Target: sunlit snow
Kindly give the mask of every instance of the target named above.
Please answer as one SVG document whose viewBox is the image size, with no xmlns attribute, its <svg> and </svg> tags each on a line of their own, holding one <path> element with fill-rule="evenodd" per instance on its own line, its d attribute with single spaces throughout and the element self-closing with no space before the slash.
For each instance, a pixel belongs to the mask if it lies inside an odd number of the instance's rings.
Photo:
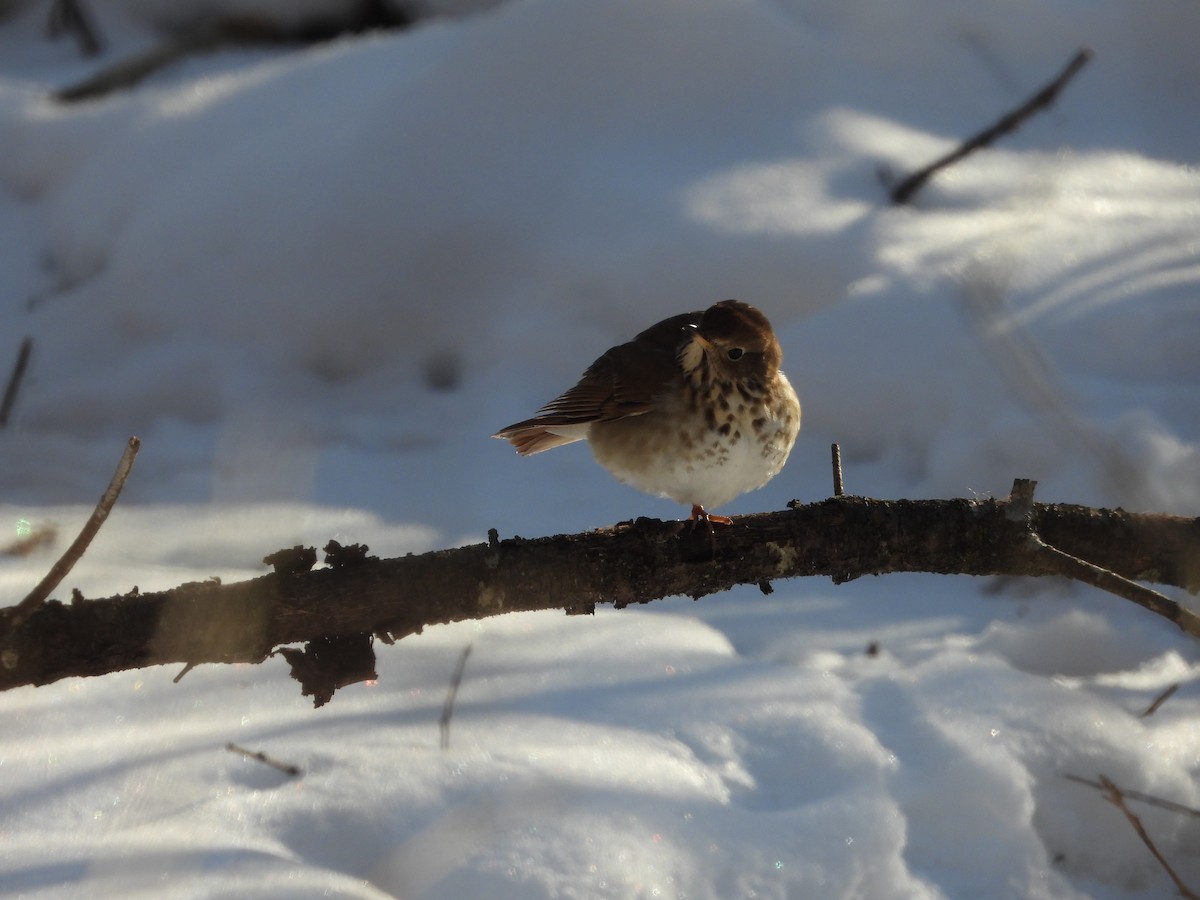
<svg viewBox="0 0 1200 900">
<path fill-rule="evenodd" d="M 0 549 L 44 526 L 57 537 L 29 557 L 0 557 L 0 603 L 18 603 L 78 531 L 132 434 L 144 442 L 122 500 L 58 596 L 254 577 L 271 550 L 338 539 L 389 557 L 501 536 L 565 533 L 684 510 L 616 483 L 579 444 L 526 460 L 487 435 L 556 396 L 602 351 L 661 318 L 733 296 L 759 306 L 777 326 L 805 427 L 782 475 L 719 512 L 745 514 L 830 494 L 829 443 L 842 445 L 848 493 L 905 498 L 1005 496 L 1016 476 L 1038 480 L 1038 500 L 1200 514 L 1200 116 L 1200 6 L 1155 0 L 954 3 L 949 0 L 530 0 L 424 4 L 474 14 L 307 47 L 244 48 L 193 58 L 107 99 L 62 106 L 49 93 L 155 44 L 179 2 L 90 0 L 107 49 L 95 60 L 44 34 L 49 2 L 0 5 L 0 382 L 27 335 L 34 355 L 0 446 Z M 1200 682 L 1193 640 L 1127 601 L 1061 582 L 890 575 L 841 585 L 809 579 L 586 616 L 523 614 L 435 628 L 378 650 L 378 682 L 351 686 L 316 711 L 277 658 L 259 666 L 134 671 L 0 693 L 0 895 L 29 897 L 780 898 L 1160 898 L 1175 889 L 1119 811 L 1068 774 L 1200 807 Z M 1084 44 L 1097 54 L 1048 112 L 933 180 L 908 207 L 889 206 L 883 181 L 923 166 L 1034 93 Z M 1200 821 L 1133 802 L 1154 842 L 1193 890 L 1200 890 Z M 464 647 L 472 647 L 445 751 L 437 727 L 451 674 Z M 300 15 L 298 3 L 189 0 L 188 6 Z M 301 767 L 296 779 L 224 748 L 230 742 Z M 1181 686 L 1151 717 L 1141 715 L 1173 683 Z"/>
</svg>

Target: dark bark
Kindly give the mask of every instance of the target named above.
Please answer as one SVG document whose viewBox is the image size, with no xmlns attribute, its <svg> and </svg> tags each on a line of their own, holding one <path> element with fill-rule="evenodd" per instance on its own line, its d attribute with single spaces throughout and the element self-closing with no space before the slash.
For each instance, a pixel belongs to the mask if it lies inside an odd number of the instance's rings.
<svg viewBox="0 0 1200 900">
<path fill-rule="evenodd" d="M 419 633 L 425 626 L 519 611 L 557 609 L 586 614 L 603 602 L 619 607 L 674 595 L 703 596 L 744 583 L 767 583 L 776 579 L 823 574 L 840 582 L 864 575 L 906 572 L 977 575 L 1040 576 L 1062 573 L 1054 557 L 1039 551 L 1033 534 L 1054 548 L 1128 578 L 1195 590 L 1200 587 L 1200 519 L 1003 500 L 887 501 L 842 496 L 784 511 L 740 517 L 712 534 L 689 523 L 645 519 L 587 533 L 540 538 L 499 540 L 493 530 L 488 543 L 386 560 L 336 553 L 337 568 L 264 576 L 238 584 L 190 583 L 168 591 L 43 605 L 13 628 L 13 609 L 0 609 L 0 689 L 161 664 L 261 662 L 278 646 L 327 638 L 375 634 L 388 639 Z M 1151 609 L 1200 636 L 1195 615 L 1164 598 L 1165 607 Z"/>
</svg>

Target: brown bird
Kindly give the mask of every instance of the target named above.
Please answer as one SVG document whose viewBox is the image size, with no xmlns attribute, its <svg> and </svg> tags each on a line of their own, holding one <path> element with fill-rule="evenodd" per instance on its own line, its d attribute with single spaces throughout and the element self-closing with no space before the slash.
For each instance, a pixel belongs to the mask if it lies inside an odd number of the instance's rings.
<svg viewBox="0 0 1200 900">
<path fill-rule="evenodd" d="M 597 461 L 625 484 L 693 507 L 690 519 L 728 524 L 730 519 L 706 512 L 768 482 L 783 467 L 800 429 L 801 409 L 797 396 L 780 367 L 782 350 L 766 317 L 753 306 L 729 299 L 706 309 L 668 318 L 597 358 L 575 386 L 540 409 L 534 417 L 503 428 L 493 436 L 510 441 L 521 455 L 530 455 L 586 438 Z"/>
</svg>

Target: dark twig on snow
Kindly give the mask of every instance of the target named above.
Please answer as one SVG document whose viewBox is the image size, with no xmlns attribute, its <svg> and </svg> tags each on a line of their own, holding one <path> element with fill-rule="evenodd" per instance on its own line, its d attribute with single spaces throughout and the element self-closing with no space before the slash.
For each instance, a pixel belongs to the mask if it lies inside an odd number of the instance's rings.
<svg viewBox="0 0 1200 900">
<path fill-rule="evenodd" d="M 78 42 L 81 53 L 85 56 L 95 56 L 103 50 L 103 44 L 89 14 L 85 8 L 83 0 L 55 0 L 50 11 L 48 23 L 48 32 L 53 37 L 66 32 L 72 33 Z"/>
<path fill-rule="evenodd" d="M 954 164 L 977 150 L 989 146 L 999 138 L 1014 131 L 1028 118 L 1051 105 L 1068 83 L 1094 55 L 1092 49 L 1084 47 L 1078 51 L 1058 76 L 1017 108 L 1007 113 L 990 126 L 962 143 L 953 151 L 906 177 L 891 189 L 890 198 L 893 204 L 904 205 L 937 172 Z"/>
<path fill-rule="evenodd" d="M 1122 794 L 1126 800 L 1132 800 L 1141 802 L 1183 815 L 1200 818 L 1200 809 L 1191 807 L 1145 793 L 1123 789 Z M 1068 773 L 1064 773 L 1063 777 L 1071 781 L 1094 788 L 1101 791 L 1107 791 L 1106 786 L 1100 782 L 1080 776 Z"/>
<path fill-rule="evenodd" d="M 1120 788 L 1106 776 L 1100 774 L 1099 779 L 1104 788 L 1107 800 L 1117 807 L 1126 817 L 1130 824 L 1143 842 L 1175 885 L 1179 895 L 1187 900 L 1200 900 L 1188 887 L 1174 870 L 1156 846 L 1137 815 L 1130 810 L 1124 801 L 1124 796 Z"/>
<path fill-rule="evenodd" d="M 469 644 L 463 649 L 451 678 L 449 687 L 439 722 L 440 730 L 440 744 L 442 751 L 450 748 L 450 726 L 457 696 L 463 677 L 467 661 L 472 651 L 473 644 Z"/>
<path fill-rule="evenodd" d="M 1146 718 L 1152 715 L 1172 696 L 1178 691 L 1180 684 L 1176 683 L 1170 686 L 1158 695 L 1154 700 L 1141 715 L 1140 718 Z"/>
<path fill-rule="evenodd" d="M 231 742 L 225 745 L 225 749 L 231 752 L 238 753 L 244 757 L 258 761 L 282 772 L 290 777 L 295 777 L 302 774 L 302 770 L 297 766 L 276 760 L 261 752 L 251 751 Z"/>
<path fill-rule="evenodd" d="M 23 378 L 27 368 L 32 348 L 32 341 L 31 337 L 25 337 L 21 343 L 16 361 L 9 377 L 0 405 L 0 429 L 6 426 Z"/>
<path fill-rule="evenodd" d="M 140 446 L 140 439 L 135 436 L 130 438 L 107 489 L 99 500 L 92 514 L 75 540 L 36 587 L 24 598 L 14 611 L 8 627 L 15 629 L 32 613 L 42 606 L 51 593 L 66 576 L 81 557 L 107 518 L 118 498 L 131 469 Z"/>
<path fill-rule="evenodd" d="M 406 4 L 387 3 L 382 0 L 357 0 L 342 4 L 328 16 L 318 14 L 294 23 L 273 22 L 269 18 L 251 15 L 224 17 L 177 31 L 162 45 L 140 55 L 116 62 L 80 82 L 56 91 L 53 95 L 56 100 L 67 103 L 89 100 L 120 90 L 132 88 L 159 71 L 192 56 L 247 47 L 305 46 L 340 39 L 347 35 L 387 29 L 404 29 L 414 24 L 419 17 L 405 8 Z"/>
</svg>

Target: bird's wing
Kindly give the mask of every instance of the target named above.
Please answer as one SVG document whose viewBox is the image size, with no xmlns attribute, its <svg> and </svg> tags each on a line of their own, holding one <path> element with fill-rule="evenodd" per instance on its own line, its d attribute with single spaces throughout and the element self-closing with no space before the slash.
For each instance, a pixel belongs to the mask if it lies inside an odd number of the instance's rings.
<svg viewBox="0 0 1200 900">
<path fill-rule="evenodd" d="M 643 414 L 651 410 L 663 387 L 677 373 L 677 355 L 688 328 L 698 324 L 701 312 L 694 312 L 673 317 L 658 323 L 640 334 L 632 341 L 610 349 L 589 367 L 576 385 L 541 408 L 535 416 L 502 429 L 494 436 L 509 440 L 524 456 L 585 438 L 590 424 L 600 421 L 611 421 Z"/>
</svg>

